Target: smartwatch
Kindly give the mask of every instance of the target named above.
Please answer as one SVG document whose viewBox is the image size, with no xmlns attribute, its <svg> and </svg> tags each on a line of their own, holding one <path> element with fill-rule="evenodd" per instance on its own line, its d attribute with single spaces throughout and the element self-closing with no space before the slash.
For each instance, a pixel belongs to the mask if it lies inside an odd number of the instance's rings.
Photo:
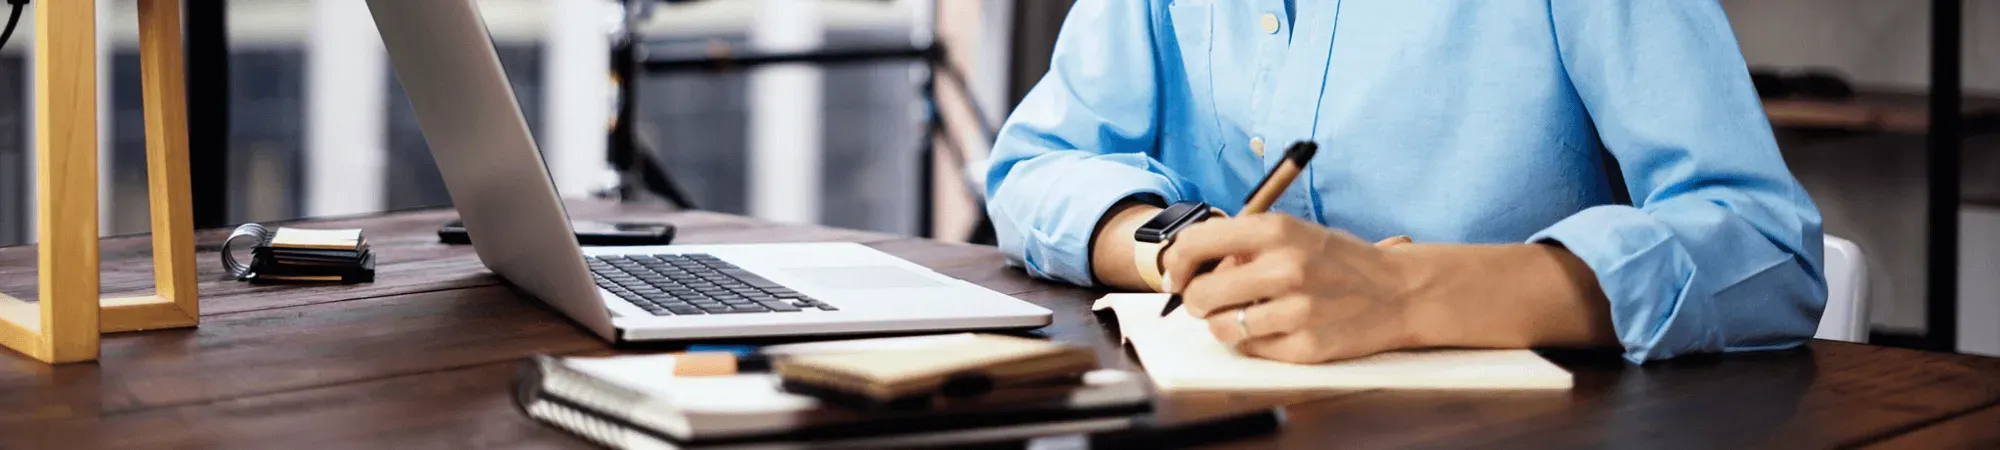
<svg viewBox="0 0 2000 450">
<path fill-rule="evenodd" d="M 1137 229 L 1134 236 L 1134 262 L 1141 278 L 1154 292 L 1162 291 L 1162 271 L 1160 267 L 1161 254 L 1179 231 L 1190 225 L 1207 219 L 1217 212 L 1213 208 L 1203 202 L 1177 202 L 1167 207 Z"/>
</svg>

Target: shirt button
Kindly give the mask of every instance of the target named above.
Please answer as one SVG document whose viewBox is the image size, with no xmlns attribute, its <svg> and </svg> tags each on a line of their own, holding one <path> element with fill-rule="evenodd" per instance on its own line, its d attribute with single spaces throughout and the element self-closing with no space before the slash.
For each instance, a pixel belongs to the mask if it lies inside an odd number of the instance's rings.
<svg viewBox="0 0 2000 450">
<path fill-rule="evenodd" d="M 1253 137 L 1249 143 L 1250 148 L 1252 152 L 1259 156 L 1263 156 L 1265 152 L 1264 141 L 1259 137 Z"/>
<path fill-rule="evenodd" d="M 1273 14 L 1267 13 L 1262 16 L 1260 21 L 1263 30 L 1268 34 L 1275 34 L 1279 28 L 1279 19 Z"/>
</svg>

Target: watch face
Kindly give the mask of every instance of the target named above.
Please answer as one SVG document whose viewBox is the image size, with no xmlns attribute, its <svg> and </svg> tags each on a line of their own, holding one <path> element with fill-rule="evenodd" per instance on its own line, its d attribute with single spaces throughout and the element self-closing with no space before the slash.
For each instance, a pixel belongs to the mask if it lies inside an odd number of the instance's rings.
<svg viewBox="0 0 2000 450">
<path fill-rule="evenodd" d="M 1141 242 L 1158 243 L 1167 241 L 1182 228 L 1207 218 L 1210 213 L 1210 207 L 1204 203 L 1196 202 L 1180 202 L 1169 206 L 1140 227 L 1135 234 L 1135 239 Z"/>
</svg>

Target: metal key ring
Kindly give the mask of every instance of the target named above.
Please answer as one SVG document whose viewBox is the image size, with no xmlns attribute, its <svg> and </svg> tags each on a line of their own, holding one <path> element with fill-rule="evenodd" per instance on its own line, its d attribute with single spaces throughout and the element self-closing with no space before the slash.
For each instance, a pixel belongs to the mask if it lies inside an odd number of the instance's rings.
<svg viewBox="0 0 2000 450">
<path fill-rule="evenodd" d="M 253 248 L 257 245 L 261 244 L 268 234 L 267 229 L 255 223 L 249 223 L 238 227 L 223 243 L 220 253 L 223 264 L 227 272 L 239 279 L 247 279 L 254 276 L 250 265 L 239 262 L 233 253 L 237 239 L 248 238 L 249 247 Z"/>
</svg>

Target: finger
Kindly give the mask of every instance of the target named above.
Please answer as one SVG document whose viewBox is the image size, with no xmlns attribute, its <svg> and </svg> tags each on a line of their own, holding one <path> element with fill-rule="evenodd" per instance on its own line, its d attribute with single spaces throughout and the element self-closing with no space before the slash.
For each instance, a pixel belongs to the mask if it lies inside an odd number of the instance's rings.
<svg viewBox="0 0 2000 450">
<path fill-rule="evenodd" d="M 1244 258 L 1232 256 L 1223 258 L 1217 268 L 1219 270 L 1232 268 L 1240 266 L 1248 261 Z"/>
<path fill-rule="evenodd" d="M 1165 292 L 1169 293 L 1176 292 L 1183 292 L 1176 285 L 1171 273 L 1163 272 L 1161 279 L 1161 292 Z M 1223 258 L 1216 267 L 1217 271 L 1235 267 L 1244 264 L 1245 259 L 1233 256 Z"/>
<path fill-rule="evenodd" d="M 1398 235 L 1383 240 L 1376 243 L 1375 246 L 1379 248 L 1387 248 L 1414 242 L 1409 236 L 1403 235 Z"/>
<path fill-rule="evenodd" d="M 1271 301 L 1253 304 L 1221 311 L 1206 318 L 1211 333 L 1221 342 L 1232 343 L 1248 339 L 1297 331 L 1306 325 L 1307 309 L 1310 305 L 1310 299 L 1303 296 L 1294 296 Z M 1242 322 L 1238 322 L 1237 311 L 1243 311 Z"/>
<path fill-rule="evenodd" d="M 1291 257 L 1281 251 L 1258 258 L 1250 262 L 1200 275 L 1189 281 L 1181 291 L 1187 308 L 1196 317 L 1206 317 L 1212 313 L 1257 301 L 1282 297 L 1300 292 L 1304 284 L 1304 263 L 1301 258 Z"/>
<path fill-rule="evenodd" d="M 1235 347 L 1238 353 L 1249 356 L 1297 364 L 1313 364 L 1324 362 L 1320 356 L 1319 341 L 1311 331 L 1296 332 L 1264 336 L 1238 342 Z"/>
<path fill-rule="evenodd" d="M 1397 348 L 1394 344 L 1370 337 L 1365 333 L 1341 333 L 1339 329 L 1326 328 L 1342 326 L 1323 322 L 1313 322 L 1310 326 L 1289 333 L 1260 336 L 1236 343 L 1235 348 L 1238 353 L 1248 356 L 1300 364 L 1314 364 L 1365 357 Z"/>
<path fill-rule="evenodd" d="M 1178 233 L 1162 255 L 1162 272 L 1177 280 L 1190 280 L 1196 268 L 1204 263 L 1235 255 L 1253 255 L 1265 249 L 1281 244 L 1286 234 L 1281 232 L 1284 225 L 1280 214 L 1261 214 L 1244 218 L 1228 219 L 1213 219 L 1192 225 Z"/>
</svg>

